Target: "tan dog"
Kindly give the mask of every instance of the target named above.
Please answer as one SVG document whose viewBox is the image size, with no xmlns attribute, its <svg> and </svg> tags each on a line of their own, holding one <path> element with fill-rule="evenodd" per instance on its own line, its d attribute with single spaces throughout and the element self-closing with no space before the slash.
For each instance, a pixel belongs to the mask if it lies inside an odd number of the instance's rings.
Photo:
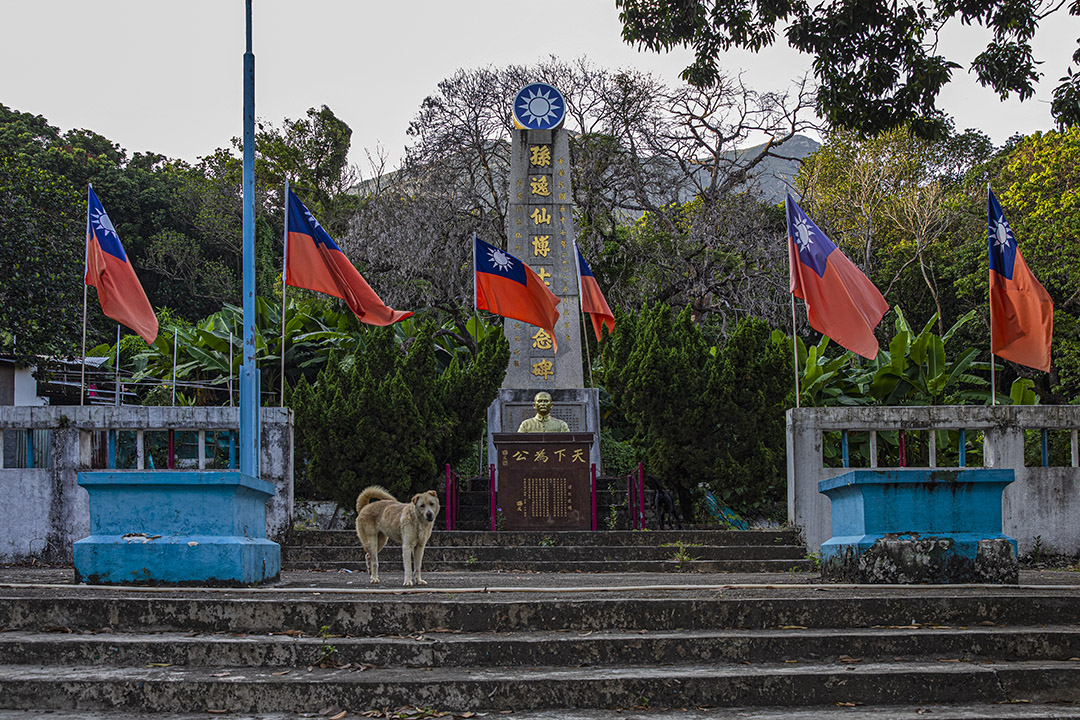
<svg viewBox="0 0 1080 720">
<path fill-rule="evenodd" d="M 365 559 L 371 583 L 379 583 L 379 570 L 378 555 L 388 539 L 401 543 L 405 578 L 404 586 L 427 584 L 421 577 L 421 565 L 426 544 L 432 532 L 434 521 L 440 509 L 437 493 L 433 490 L 414 495 L 409 503 L 400 503 L 384 489 L 378 486 L 370 486 L 362 491 L 356 501 L 356 532 L 365 552 Z"/>
</svg>

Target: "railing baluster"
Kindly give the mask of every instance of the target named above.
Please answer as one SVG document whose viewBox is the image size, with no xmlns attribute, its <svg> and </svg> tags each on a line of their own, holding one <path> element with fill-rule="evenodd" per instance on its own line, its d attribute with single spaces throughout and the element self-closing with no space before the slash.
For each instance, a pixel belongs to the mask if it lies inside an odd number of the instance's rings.
<svg viewBox="0 0 1080 720">
<path fill-rule="evenodd" d="M 959 448 L 958 467 L 966 467 L 966 428 L 960 428 L 958 440 L 959 444 Z"/>
<path fill-rule="evenodd" d="M 878 468 L 878 455 L 877 434 L 877 430 L 870 430 L 870 468 Z"/>
<path fill-rule="evenodd" d="M 198 432 L 198 470 L 205 470 L 205 430 L 201 428 Z"/>
<path fill-rule="evenodd" d="M 928 430 L 928 445 L 929 467 L 933 468 L 937 466 L 937 457 L 936 432 L 932 426 Z"/>
<path fill-rule="evenodd" d="M 107 469 L 117 469 L 117 432 L 114 428 L 107 431 Z"/>
<path fill-rule="evenodd" d="M 845 429 L 841 431 L 842 457 L 842 465 L 845 469 L 850 467 L 849 450 L 849 443 L 848 430 Z"/>
<path fill-rule="evenodd" d="M 33 449 L 34 451 L 33 430 L 29 428 L 25 430 L 26 436 L 26 452 L 27 456 L 26 461 L 26 468 L 34 468 L 34 456 Z"/>
<path fill-rule="evenodd" d="M 1080 466 L 1080 443 L 1078 443 L 1078 430 L 1074 428 L 1071 432 L 1071 466 L 1076 467 Z"/>
<path fill-rule="evenodd" d="M 1041 428 L 1041 461 L 1042 467 L 1049 467 L 1048 437 L 1048 428 Z"/>
<path fill-rule="evenodd" d="M 145 469 L 145 441 L 144 430 L 140 429 L 136 431 L 136 467 L 139 471 Z"/>
</svg>

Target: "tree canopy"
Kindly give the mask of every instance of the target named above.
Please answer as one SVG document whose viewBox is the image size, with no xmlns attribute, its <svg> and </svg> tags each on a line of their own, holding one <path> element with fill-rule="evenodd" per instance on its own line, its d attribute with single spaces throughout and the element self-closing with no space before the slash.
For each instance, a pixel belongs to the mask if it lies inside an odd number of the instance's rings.
<svg viewBox="0 0 1080 720">
<path fill-rule="evenodd" d="M 963 63 L 939 53 L 938 36 L 945 24 L 978 24 L 992 31 L 992 40 L 968 65 L 980 83 L 1006 99 L 1015 94 L 1021 100 L 1032 98 L 1040 73 L 1030 44 L 1041 22 L 1060 10 L 1080 16 L 1079 0 L 1038 0 L 1031 2 L 1000 2 L 996 0 L 920 0 L 899 4 L 888 0 L 811 2 L 807 0 L 669 0 L 617 0 L 625 40 L 656 52 L 686 45 L 695 51 L 695 60 L 681 74 L 690 84 L 707 89 L 719 83 L 721 53 L 735 47 L 756 52 L 775 43 L 780 26 L 792 48 L 814 56 L 813 71 L 818 84 L 817 106 L 820 115 L 832 125 L 871 135 L 906 124 L 916 136 L 928 139 L 942 137 L 946 116 L 937 106 L 938 95 Z M 1080 76 L 1069 67 L 1055 70 L 1066 73 L 1055 92 L 1052 113 L 1062 127 L 1080 123 Z M 1071 59 L 1080 65 L 1080 48 Z"/>
</svg>

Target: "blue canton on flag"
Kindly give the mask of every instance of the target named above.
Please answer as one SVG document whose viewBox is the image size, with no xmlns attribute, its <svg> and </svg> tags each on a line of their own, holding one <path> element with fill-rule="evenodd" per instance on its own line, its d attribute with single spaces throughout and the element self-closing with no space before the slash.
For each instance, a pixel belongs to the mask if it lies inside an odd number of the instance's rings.
<svg viewBox="0 0 1080 720">
<path fill-rule="evenodd" d="M 1015 237 L 994 194 L 989 190 L 988 224 L 989 254 L 989 265 L 991 270 L 998 273 L 1008 279 L 1012 280 L 1017 248 Z"/>
<path fill-rule="evenodd" d="M 516 258 L 508 253 L 477 238 L 476 243 L 476 271 L 506 277 L 523 285 L 527 284 L 525 269 L 523 264 Z"/>
<path fill-rule="evenodd" d="M 829 239 L 808 217 L 788 194 L 787 199 L 788 232 L 795 244 L 798 251 L 800 261 L 805 265 L 811 268 L 819 277 L 823 277 L 825 271 L 828 255 L 837 248 Z"/>
</svg>

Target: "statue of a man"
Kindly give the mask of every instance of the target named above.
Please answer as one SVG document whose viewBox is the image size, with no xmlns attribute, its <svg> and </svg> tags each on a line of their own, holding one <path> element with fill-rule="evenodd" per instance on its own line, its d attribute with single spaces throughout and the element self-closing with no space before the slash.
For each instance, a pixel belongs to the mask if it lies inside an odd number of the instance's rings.
<svg viewBox="0 0 1080 720">
<path fill-rule="evenodd" d="M 549 393 L 541 391 L 534 396 L 533 407 L 537 414 L 533 417 L 524 419 L 518 427 L 518 433 L 564 433 L 569 432 L 568 426 L 563 420 L 549 416 L 552 408 L 552 399 Z"/>
</svg>

